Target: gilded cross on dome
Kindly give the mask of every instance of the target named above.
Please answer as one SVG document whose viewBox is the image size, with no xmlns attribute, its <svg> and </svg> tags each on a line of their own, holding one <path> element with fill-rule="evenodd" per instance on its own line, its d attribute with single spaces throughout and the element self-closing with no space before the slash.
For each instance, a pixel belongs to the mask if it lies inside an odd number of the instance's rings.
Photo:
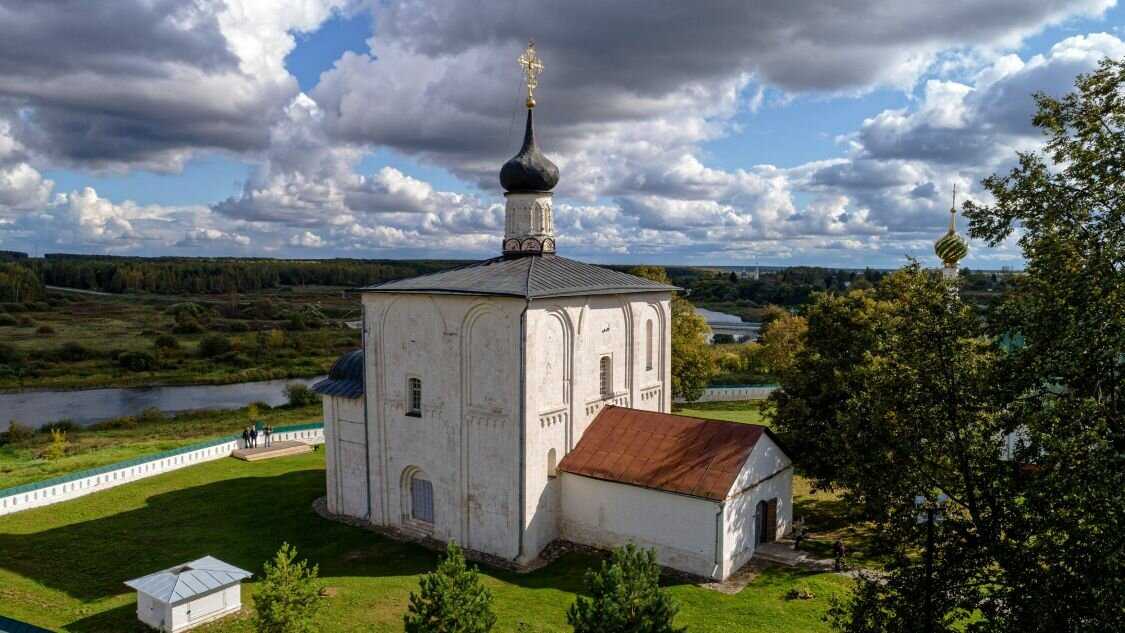
<svg viewBox="0 0 1125 633">
<path fill-rule="evenodd" d="M 534 40 L 529 40 L 528 46 L 518 59 L 518 62 L 523 69 L 525 77 L 528 95 L 526 104 L 528 108 L 533 108 L 536 104 L 532 93 L 537 86 L 537 78 L 543 70 L 543 65 L 535 50 Z"/>
</svg>

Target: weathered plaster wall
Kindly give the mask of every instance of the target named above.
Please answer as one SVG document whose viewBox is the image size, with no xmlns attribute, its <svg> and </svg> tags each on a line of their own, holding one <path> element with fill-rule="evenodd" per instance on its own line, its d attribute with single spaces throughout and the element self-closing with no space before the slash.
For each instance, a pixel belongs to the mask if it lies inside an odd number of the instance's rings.
<svg viewBox="0 0 1125 633">
<path fill-rule="evenodd" d="M 730 491 L 724 510 L 724 535 L 723 542 L 724 576 L 734 572 L 748 561 L 752 555 L 757 541 L 757 530 L 756 515 L 758 502 L 777 498 L 776 534 L 779 538 L 788 531 L 792 523 L 792 462 L 768 435 L 763 435 L 758 441 Z"/>
<path fill-rule="evenodd" d="M 327 500 L 329 512 L 359 518 L 366 518 L 368 513 L 368 492 L 367 443 L 364 424 L 363 398 L 354 399 L 326 396 L 323 400 L 325 425 Z M 373 498 L 377 491 L 372 491 Z"/>
<path fill-rule="evenodd" d="M 559 535 L 562 494 L 561 481 L 548 475 L 552 459 L 556 465 L 577 443 L 590 422 L 607 403 L 665 412 L 671 406 L 666 377 L 670 371 L 670 293 L 655 293 L 561 298 L 532 303 L 527 314 L 526 470 L 525 489 L 525 531 L 522 558 L 529 561 Z M 604 355 L 611 358 L 612 393 L 605 397 L 601 392 L 599 361 Z M 652 349 L 649 355 L 646 323 L 652 321 Z"/>
<path fill-rule="evenodd" d="M 518 554 L 519 382 L 521 354 L 520 317 L 526 304 L 523 300 L 450 295 L 372 294 L 364 296 L 367 333 L 367 385 L 368 428 L 372 475 L 372 521 L 424 532 L 442 540 L 456 539 L 474 549 L 513 559 Z M 432 526 L 411 519 L 410 478 L 418 476 L 433 484 L 434 518 Z M 408 416 L 407 384 L 411 377 L 422 381 L 422 416 Z"/>
<path fill-rule="evenodd" d="M 605 548 L 633 543 L 641 547 L 655 549 L 658 563 L 705 577 L 719 577 L 721 572 L 716 545 L 721 508 L 717 502 L 613 482 L 603 481 L 563 472 L 561 476 L 563 517 L 561 524 L 563 538 L 574 542 Z"/>
</svg>

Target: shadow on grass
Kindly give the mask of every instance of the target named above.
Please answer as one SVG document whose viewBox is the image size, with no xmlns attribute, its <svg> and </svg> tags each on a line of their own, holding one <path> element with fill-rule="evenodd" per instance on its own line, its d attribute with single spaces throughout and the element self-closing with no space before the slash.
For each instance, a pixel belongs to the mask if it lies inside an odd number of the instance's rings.
<svg viewBox="0 0 1125 633">
<path fill-rule="evenodd" d="M 794 498 L 794 517 L 804 519 L 808 537 L 802 544 L 802 549 L 822 558 L 833 558 L 832 544 L 838 538 L 846 545 L 847 555 L 853 562 L 877 563 L 885 553 L 880 550 L 874 538 L 873 526 L 861 517 L 854 515 L 854 508 L 842 499 L 826 495 L 816 497 L 804 496 Z"/>
<path fill-rule="evenodd" d="M 257 573 L 284 540 L 297 546 L 300 555 L 320 564 L 322 575 L 409 575 L 431 570 L 435 557 L 423 549 L 395 543 L 366 531 L 326 521 L 312 512 L 311 501 L 324 493 L 324 471 L 301 470 L 271 477 L 247 477 L 224 480 L 150 496 L 145 506 L 104 517 L 24 534 L 0 534 L 0 567 L 66 593 L 79 600 L 90 601 L 127 592 L 122 582 L 209 554 Z M 104 497 L 93 495 L 84 500 L 51 508 L 46 512 L 84 511 L 84 504 L 101 502 Z M 356 551 L 365 552 L 361 557 L 348 559 L 344 554 Z"/>
<path fill-rule="evenodd" d="M 129 603 L 115 608 L 100 612 L 70 623 L 66 626 L 66 630 L 75 633 L 100 633 L 110 631 L 121 633 L 151 633 L 152 629 L 143 624 L 137 619 L 135 603 Z"/>
</svg>

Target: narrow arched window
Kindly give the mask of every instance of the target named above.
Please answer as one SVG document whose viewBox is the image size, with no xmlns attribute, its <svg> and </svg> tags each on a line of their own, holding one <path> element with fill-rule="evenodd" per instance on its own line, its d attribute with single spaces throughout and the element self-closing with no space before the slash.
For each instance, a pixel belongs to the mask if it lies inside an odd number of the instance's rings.
<svg viewBox="0 0 1125 633">
<path fill-rule="evenodd" d="M 607 355 L 600 358 L 599 367 L 599 376 L 600 392 L 602 397 L 606 398 L 612 395 L 612 372 L 611 357 Z"/>
<path fill-rule="evenodd" d="M 420 379 L 415 377 L 408 378 L 408 406 L 406 415 L 414 417 L 421 417 L 422 411 L 422 383 Z"/>
<path fill-rule="evenodd" d="M 646 366 L 646 371 L 651 371 L 653 368 L 653 321 L 650 319 L 646 321 L 646 346 L 645 350 Z"/>
<path fill-rule="evenodd" d="M 547 474 L 549 478 L 555 478 L 557 475 L 557 454 L 555 448 L 551 448 L 547 455 Z"/>
</svg>

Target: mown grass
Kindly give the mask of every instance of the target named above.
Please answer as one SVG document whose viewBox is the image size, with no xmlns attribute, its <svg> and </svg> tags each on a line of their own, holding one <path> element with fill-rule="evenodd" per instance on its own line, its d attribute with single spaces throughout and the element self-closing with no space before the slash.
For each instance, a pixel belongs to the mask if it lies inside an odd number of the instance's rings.
<svg viewBox="0 0 1125 633">
<path fill-rule="evenodd" d="M 256 463 L 222 460 L 180 470 L 57 505 L 0 518 L 0 611 L 12 617 L 60 630 L 86 633 L 143 631 L 135 616 L 135 597 L 121 582 L 207 553 L 256 572 L 284 540 L 296 545 L 301 554 L 319 565 L 325 584 L 337 590 L 317 620 L 316 630 L 328 632 L 400 631 L 409 593 L 417 588 L 420 575 L 436 567 L 436 554 L 418 546 L 395 542 L 366 531 L 323 520 L 310 510 L 311 501 L 324 494 L 323 452 Z M 682 607 L 677 623 L 694 632 L 754 632 L 827 631 L 822 618 L 832 595 L 848 592 L 849 582 L 840 576 L 771 569 L 734 596 L 691 585 L 673 583 L 667 588 Z M 583 573 L 597 561 L 586 555 L 571 554 L 527 576 L 484 569 L 484 581 L 492 591 L 499 620 L 495 631 L 514 632 L 522 621 L 537 631 L 568 631 L 564 613 L 582 587 Z M 212 624 L 203 631 L 249 632 L 254 581 L 243 587 L 244 614 Z M 794 586 L 812 590 L 815 599 L 788 601 L 783 597 Z"/>
<path fill-rule="evenodd" d="M 763 415 L 761 403 L 757 401 L 725 401 L 723 402 L 704 402 L 674 405 L 673 412 L 681 415 L 737 422 L 768 425 L 768 421 Z"/>
<path fill-rule="evenodd" d="M 214 437 L 239 433 L 251 420 L 246 408 L 234 410 L 191 412 L 165 418 L 152 414 L 139 418 L 125 418 L 67 432 L 67 446 L 65 456 L 50 460 L 44 456 L 51 438 L 49 433 L 37 433 L 29 439 L 12 444 L 0 444 L 0 489 L 32 482 L 176 448 Z M 322 421 L 322 407 L 318 404 L 299 408 L 282 407 L 270 409 L 260 409 L 253 419 L 277 426 Z"/>
</svg>

